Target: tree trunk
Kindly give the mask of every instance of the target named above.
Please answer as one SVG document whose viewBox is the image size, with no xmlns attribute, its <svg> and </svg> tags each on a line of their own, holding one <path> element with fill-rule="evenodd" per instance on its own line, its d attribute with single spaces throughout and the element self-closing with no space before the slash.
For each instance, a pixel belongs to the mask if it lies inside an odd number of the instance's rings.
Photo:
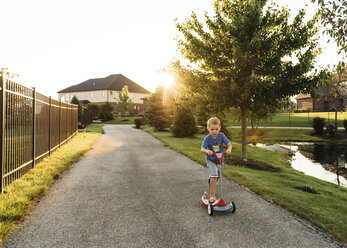
<svg viewBox="0 0 347 248">
<path fill-rule="evenodd" d="M 241 111 L 242 127 L 242 151 L 241 156 L 242 160 L 247 161 L 247 112 L 245 107 L 241 107 Z"/>
<path fill-rule="evenodd" d="M 337 131 L 337 116 L 338 104 L 336 104 L 335 111 L 335 134 Z"/>
</svg>

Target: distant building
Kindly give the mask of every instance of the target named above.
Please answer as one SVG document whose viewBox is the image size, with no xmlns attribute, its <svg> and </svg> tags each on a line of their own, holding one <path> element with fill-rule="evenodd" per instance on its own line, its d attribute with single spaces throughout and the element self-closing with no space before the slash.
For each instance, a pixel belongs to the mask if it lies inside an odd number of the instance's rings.
<svg viewBox="0 0 347 248">
<path fill-rule="evenodd" d="M 315 99 L 309 94 L 300 94 L 296 97 L 297 105 L 297 110 L 314 111 L 318 112 L 333 111 L 336 105 L 339 111 L 345 111 L 347 106 L 347 91 L 346 93 L 347 85 L 347 78 L 346 74 L 344 75 L 336 75 L 336 79 L 338 79 L 344 87 L 340 87 L 338 97 L 329 96 L 329 92 L 331 89 L 327 86 L 322 86 L 318 88 L 317 93 L 321 96 L 321 99 Z"/>
<path fill-rule="evenodd" d="M 58 93 L 59 100 L 66 102 L 70 102 L 74 95 L 81 101 L 86 102 L 97 103 L 101 103 L 110 102 L 116 104 L 116 112 L 119 94 L 122 90 L 124 86 L 128 86 L 129 95 L 132 102 L 132 106 L 129 112 L 138 113 L 144 111 L 144 106 L 142 98 L 145 98 L 152 93 L 121 74 L 114 74 L 104 78 L 100 78 L 90 79 L 79 84 L 71 86 L 60 91 Z"/>
</svg>

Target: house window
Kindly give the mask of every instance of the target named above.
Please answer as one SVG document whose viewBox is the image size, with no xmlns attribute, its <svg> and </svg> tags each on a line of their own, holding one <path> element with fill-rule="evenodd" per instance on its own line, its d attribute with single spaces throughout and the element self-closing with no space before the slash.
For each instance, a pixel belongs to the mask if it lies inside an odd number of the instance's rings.
<svg viewBox="0 0 347 248">
<path fill-rule="evenodd" d="M 105 92 L 103 90 L 102 94 L 103 98 L 105 96 Z"/>
<path fill-rule="evenodd" d="M 90 92 L 90 97 L 92 97 L 92 92 Z"/>
</svg>

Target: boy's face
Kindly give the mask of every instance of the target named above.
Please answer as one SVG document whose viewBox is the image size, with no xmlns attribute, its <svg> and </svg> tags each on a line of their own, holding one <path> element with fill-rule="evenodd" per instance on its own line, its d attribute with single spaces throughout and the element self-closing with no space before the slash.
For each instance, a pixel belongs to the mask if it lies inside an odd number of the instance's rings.
<svg viewBox="0 0 347 248">
<path fill-rule="evenodd" d="M 217 136 L 221 128 L 220 125 L 210 124 L 208 128 L 209 131 L 213 139 L 214 137 L 214 140 Z"/>
</svg>

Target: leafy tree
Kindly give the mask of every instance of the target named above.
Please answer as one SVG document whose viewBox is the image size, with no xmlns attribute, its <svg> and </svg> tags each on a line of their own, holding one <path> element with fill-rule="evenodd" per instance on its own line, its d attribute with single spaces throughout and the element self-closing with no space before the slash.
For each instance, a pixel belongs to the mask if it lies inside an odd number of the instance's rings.
<svg viewBox="0 0 347 248">
<path fill-rule="evenodd" d="M 170 120 L 169 122 L 169 117 L 162 103 L 163 92 L 163 88 L 159 86 L 156 90 L 156 92 L 151 95 L 148 99 L 148 104 L 144 114 L 144 118 L 146 123 L 154 127 L 155 131 L 159 131 L 169 126 Z"/>
<path fill-rule="evenodd" d="M 215 0 L 214 5 L 215 14 L 212 18 L 205 14 L 205 24 L 199 21 L 197 16 L 193 11 L 191 18 L 182 23 L 177 23 L 176 26 L 183 36 L 179 41 L 179 49 L 184 59 L 188 60 L 192 65 L 184 67 L 180 62 L 174 63 L 174 67 L 181 73 L 194 75 L 193 90 L 205 96 L 214 103 L 223 108 L 235 107 L 240 110 L 242 125 L 242 159 L 247 160 L 247 136 L 246 125 L 247 117 L 252 109 L 260 105 L 265 106 L 273 105 L 278 106 L 282 99 L 300 93 L 306 93 L 315 85 L 318 76 L 312 72 L 314 60 L 318 53 L 316 33 L 317 16 L 305 23 L 304 21 L 305 11 L 301 9 L 290 25 L 289 20 L 289 12 L 286 8 L 279 9 L 273 3 L 264 11 L 267 0 Z"/>
<path fill-rule="evenodd" d="M 118 93 L 118 97 L 119 97 L 118 101 L 118 105 L 122 112 L 122 115 L 128 111 L 130 106 L 132 102 L 129 95 L 128 87 L 126 84 L 122 89 L 122 91 Z"/>
<path fill-rule="evenodd" d="M 99 115 L 100 115 L 99 117 L 104 121 L 112 120 L 114 119 L 113 114 L 114 106 L 109 102 L 107 102 L 101 105 L 100 106 L 100 110 Z"/>
<path fill-rule="evenodd" d="M 72 104 L 74 104 L 78 105 L 78 121 L 81 121 L 82 113 L 82 107 L 77 97 L 77 96 L 74 95 L 70 102 Z"/>
<path fill-rule="evenodd" d="M 330 37 L 334 39 L 337 45 L 340 49 L 339 50 L 340 53 L 343 52 L 347 53 L 347 48 L 346 44 L 347 40 L 347 4 L 346 0 L 336 0 L 332 1 L 316 0 L 312 0 L 313 3 L 317 3 L 320 7 L 319 11 L 321 16 L 321 22 L 325 28 L 324 32 L 328 34 Z"/>
<path fill-rule="evenodd" d="M 98 117 L 99 117 L 99 113 L 100 109 L 98 104 L 94 103 L 89 103 L 87 106 L 87 108 L 91 111 L 92 115 L 92 118 L 95 119 Z"/>
</svg>

